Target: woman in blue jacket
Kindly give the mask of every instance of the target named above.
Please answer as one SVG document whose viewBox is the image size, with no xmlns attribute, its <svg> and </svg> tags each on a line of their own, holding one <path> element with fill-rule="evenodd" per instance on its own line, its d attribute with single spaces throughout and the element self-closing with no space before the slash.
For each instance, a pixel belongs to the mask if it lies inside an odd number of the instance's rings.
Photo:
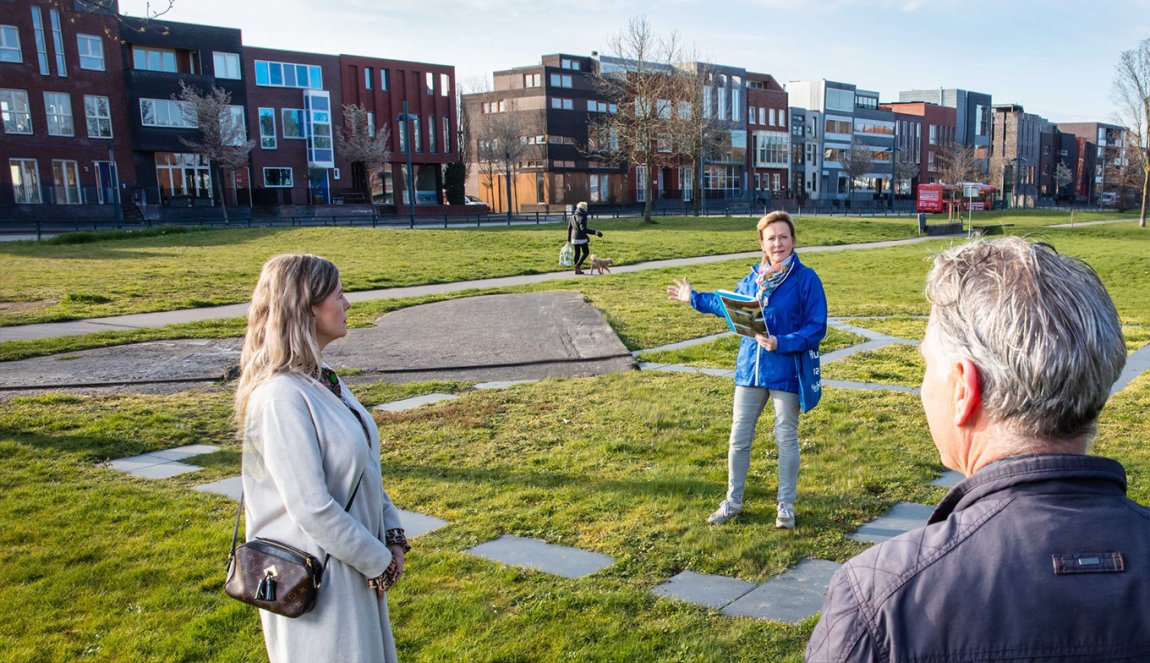
<svg viewBox="0 0 1150 663">
<path fill-rule="evenodd" d="M 707 521 L 712 524 L 722 524 L 741 513 L 754 433 L 758 418 L 769 401 L 773 406 L 775 440 L 779 450 L 779 469 L 776 527 L 793 529 L 795 525 L 794 506 L 799 468 L 798 422 L 800 414 L 814 408 L 821 394 L 818 345 L 826 333 L 827 305 L 822 283 L 814 270 L 802 264 L 794 250 L 795 235 L 793 222 L 787 212 L 777 211 L 761 218 L 757 225 L 763 258 L 737 286 L 736 292 L 757 297 L 762 304 L 769 335 L 758 334 L 754 339 L 743 337 L 739 350 L 735 379 L 735 391 L 728 457 L 729 478 L 726 498 Z M 722 317 L 722 306 L 716 294 L 694 291 L 685 277 L 667 288 L 671 300 L 690 304 L 696 310 Z"/>
</svg>

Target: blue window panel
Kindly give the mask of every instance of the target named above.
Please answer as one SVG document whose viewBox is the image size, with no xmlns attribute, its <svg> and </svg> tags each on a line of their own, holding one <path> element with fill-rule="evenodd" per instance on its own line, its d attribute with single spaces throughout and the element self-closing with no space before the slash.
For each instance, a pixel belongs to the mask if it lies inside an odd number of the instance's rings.
<svg viewBox="0 0 1150 663">
<path fill-rule="evenodd" d="M 296 67 L 290 66 L 283 67 L 284 81 L 284 86 L 289 87 L 297 87 L 296 74 Z"/>
<path fill-rule="evenodd" d="M 255 68 L 257 85 L 268 86 L 270 82 L 269 73 L 269 66 L 267 62 L 263 61 L 257 61 L 255 64 Z"/>
<path fill-rule="evenodd" d="M 310 66 L 310 86 L 314 89 L 323 89 L 323 83 L 322 68 L 318 66 Z"/>
<path fill-rule="evenodd" d="M 330 123 L 330 116 L 328 112 L 320 111 L 314 111 L 312 117 L 313 115 L 313 121 L 317 123 Z M 312 106 L 319 106 L 319 104 L 317 103 Z"/>
<path fill-rule="evenodd" d="M 328 98 L 316 95 L 311 97 L 313 101 L 313 109 L 319 111 L 326 111 L 330 110 L 330 103 Z M 319 121 L 328 121 L 326 112 L 324 113 L 317 113 L 317 119 L 318 121 L 321 114 L 325 117 Z"/>
<path fill-rule="evenodd" d="M 334 158 L 333 151 L 330 149 L 315 149 L 313 152 L 315 157 L 312 161 L 319 162 L 331 162 Z"/>
<path fill-rule="evenodd" d="M 279 63 L 269 63 L 270 83 L 274 86 L 283 86 L 283 78 L 282 65 Z"/>
</svg>

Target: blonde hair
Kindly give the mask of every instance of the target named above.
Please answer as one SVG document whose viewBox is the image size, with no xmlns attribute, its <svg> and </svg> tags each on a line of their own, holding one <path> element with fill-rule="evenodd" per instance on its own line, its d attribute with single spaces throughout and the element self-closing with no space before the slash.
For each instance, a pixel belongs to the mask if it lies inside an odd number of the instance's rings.
<svg viewBox="0 0 1150 663">
<path fill-rule="evenodd" d="M 283 373 L 294 373 L 319 378 L 321 362 L 312 307 L 319 304 L 338 288 L 339 271 L 331 261 L 313 255 L 299 254 L 286 254 L 273 257 L 265 263 L 252 295 L 245 338 L 240 360 L 240 373 L 235 396 L 235 415 L 237 425 L 242 429 L 248 401 L 254 389 L 276 375 Z"/>
<path fill-rule="evenodd" d="M 581 210 L 587 210 L 588 208 L 588 203 L 586 202 L 579 202 L 576 207 Z"/>
<path fill-rule="evenodd" d="M 761 239 L 763 230 L 768 226 L 774 223 L 782 222 L 787 224 L 790 230 L 792 240 L 795 239 L 795 230 L 793 222 L 790 216 L 787 212 L 780 210 L 776 210 L 762 217 L 757 224 L 757 230 Z"/>
</svg>

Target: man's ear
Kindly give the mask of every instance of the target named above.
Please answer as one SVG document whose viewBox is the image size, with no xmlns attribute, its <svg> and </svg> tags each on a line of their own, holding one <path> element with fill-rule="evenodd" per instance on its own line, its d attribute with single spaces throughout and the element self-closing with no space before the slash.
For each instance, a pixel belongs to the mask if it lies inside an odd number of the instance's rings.
<svg viewBox="0 0 1150 663">
<path fill-rule="evenodd" d="M 959 359 L 952 367 L 953 375 L 954 424 L 961 427 L 972 423 L 981 409 L 981 386 L 978 368 L 968 359 Z"/>
</svg>

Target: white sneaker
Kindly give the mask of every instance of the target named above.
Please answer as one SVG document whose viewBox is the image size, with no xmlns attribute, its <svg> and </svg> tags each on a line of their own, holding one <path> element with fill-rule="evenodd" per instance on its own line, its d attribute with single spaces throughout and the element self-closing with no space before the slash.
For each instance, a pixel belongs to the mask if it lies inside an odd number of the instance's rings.
<svg viewBox="0 0 1150 663">
<path fill-rule="evenodd" d="M 796 520 L 793 505 L 789 503 L 780 502 L 777 506 L 776 528 L 785 529 L 794 529 Z"/>
<path fill-rule="evenodd" d="M 741 508 L 734 508 L 725 499 L 718 509 L 708 517 L 707 523 L 714 525 L 718 525 L 723 524 L 741 514 Z"/>
</svg>

